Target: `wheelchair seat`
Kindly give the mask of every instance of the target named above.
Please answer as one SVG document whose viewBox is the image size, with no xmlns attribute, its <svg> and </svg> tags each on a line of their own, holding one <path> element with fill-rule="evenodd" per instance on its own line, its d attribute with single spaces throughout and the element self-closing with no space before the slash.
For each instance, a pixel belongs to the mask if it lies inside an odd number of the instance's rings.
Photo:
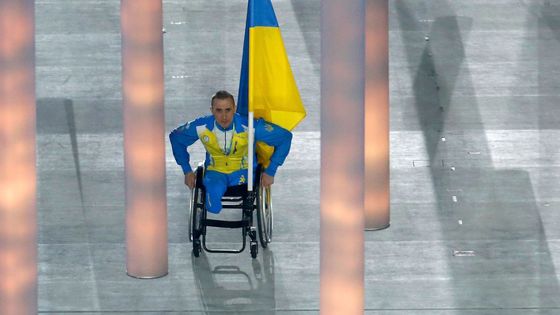
<svg viewBox="0 0 560 315">
<path fill-rule="evenodd" d="M 229 186 L 224 194 L 224 197 L 236 197 L 243 196 L 247 194 L 247 184 L 243 184 L 241 185 Z"/>
</svg>

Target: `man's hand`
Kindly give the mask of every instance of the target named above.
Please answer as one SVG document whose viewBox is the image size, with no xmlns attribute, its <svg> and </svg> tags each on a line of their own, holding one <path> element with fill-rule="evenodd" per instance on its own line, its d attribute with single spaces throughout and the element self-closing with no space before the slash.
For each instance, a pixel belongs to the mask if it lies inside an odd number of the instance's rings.
<svg viewBox="0 0 560 315">
<path fill-rule="evenodd" d="M 190 172 L 186 174 L 184 179 L 185 185 L 189 187 L 191 190 L 195 187 L 196 177 L 195 173 L 194 172 Z"/>
<path fill-rule="evenodd" d="M 265 173 L 263 173 L 261 179 L 261 183 L 263 187 L 267 188 L 271 186 L 274 182 L 274 177 L 269 175 Z"/>
</svg>

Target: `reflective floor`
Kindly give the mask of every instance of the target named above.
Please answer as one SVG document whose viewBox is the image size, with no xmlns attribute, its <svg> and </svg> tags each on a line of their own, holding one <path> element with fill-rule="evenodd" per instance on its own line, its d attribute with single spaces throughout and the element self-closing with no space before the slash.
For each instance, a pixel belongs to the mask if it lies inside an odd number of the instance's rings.
<svg viewBox="0 0 560 315">
<path fill-rule="evenodd" d="M 560 314 L 560 288 L 557 269 L 560 265 L 560 185 L 560 58 L 560 2 L 552 0 L 390 0 L 391 168 L 391 228 L 366 234 L 366 314 L 474 315 L 491 314 Z M 291 154 L 278 173 L 273 189 L 275 224 L 273 243 L 253 261 L 248 251 L 239 255 L 205 254 L 193 259 L 187 233 L 188 190 L 167 146 L 169 275 L 155 280 L 139 280 L 127 276 L 125 270 L 120 45 L 119 0 L 36 0 L 37 102 L 39 201 L 39 312 L 45 314 L 317 314 L 319 310 L 319 204 L 320 0 L 273 0 L 288 54 L 309 117 L 295 130 Z M 209 97 L 219 88 L 237 92 L 247 0 L 164 0 L 166 131 L 209 111 Z M 240 232 L 212 230 L 208 241 L 218 245 L 236 245 Z M 202 147 L 193 147 L 193 161 L 202 160 Z"/>
</svg>

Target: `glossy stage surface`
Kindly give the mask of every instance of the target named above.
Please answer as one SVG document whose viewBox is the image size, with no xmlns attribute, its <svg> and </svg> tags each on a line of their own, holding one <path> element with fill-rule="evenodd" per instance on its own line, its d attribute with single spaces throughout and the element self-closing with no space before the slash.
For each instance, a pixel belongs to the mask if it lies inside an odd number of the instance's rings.
<svg viewBox="0 0 560 315">
<path fill-rule="evenodd" d="M 557 270 L 560 266 L 560 146 L 559 139 L 560 101 L 560 2 L 540 0 L 390 0 L 391 176 L 391 225 L 389 229 L 366 233 L 366 314 L 457 315 L 505 314 L 509 315 L 560 314 L 560 288 Z M 145 281 L 125 275 L 125 242 L 119 0 L 36 0 L 36 10 L 39 249 L 39 313 L 50 314 L 319 314 L 319 304 L 320 0 L 273 0 L 289 58 L 309 116 L 294 132 L 292 152 L 279 171 L 273 189 L 275 224 L 273 243 L 253 261 L 248 251 L 239 255 L 205 254 L 193 259 L 187 233 L 188 192 L 167 144 L 167 174 L 169 241 L 169 275 Z M 237 93 L 246 9 L 246 0 L 164 0 L 166 131 L 209 111 L 209 98 L 218 88 Z M 224 246 L 240 240 L 240 232 L 210 230 L 209 242 Z M 194 162 L 203 158 L 201 145 L 192 149 Z"/>
</svg>

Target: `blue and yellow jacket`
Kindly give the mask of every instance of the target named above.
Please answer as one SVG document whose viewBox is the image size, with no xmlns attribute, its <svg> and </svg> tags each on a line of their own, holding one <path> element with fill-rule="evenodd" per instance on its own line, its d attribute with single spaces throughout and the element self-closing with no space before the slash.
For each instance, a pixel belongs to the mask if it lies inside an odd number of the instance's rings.
<svg viewBox="0 0 560 315">
<path fill-rule="evenodd" d="M 207 169 L 229 174 L 242 169 L 247 169 L 248 139 L 248 118 L 235 113 L 231 127 L 225 129 L 216 123 L 214 116 L 210 115 L 196 119 L 173 130 L 169 136 L 174 156 L 177 163 L 182 169 L 185 174 L 193 171 L 190 165 L 190 157 L 187 148 L 195 142 L 200 139 L 206 150 L 205 165 Z M 290 149 L 292 136 L 291 132 L 277 125 L 267 122 L 261 118 L 254 121 L 255 137 L 255 142 L 260 141 L 274 147 L 274 152 L 270 159 L 270 163 L 264 172 L 269 175 L 274 176 L 278 167 L 285 161 Z M 255 156 L 254 161 L 256 167 L 257 160 Z"/>
</svg>

